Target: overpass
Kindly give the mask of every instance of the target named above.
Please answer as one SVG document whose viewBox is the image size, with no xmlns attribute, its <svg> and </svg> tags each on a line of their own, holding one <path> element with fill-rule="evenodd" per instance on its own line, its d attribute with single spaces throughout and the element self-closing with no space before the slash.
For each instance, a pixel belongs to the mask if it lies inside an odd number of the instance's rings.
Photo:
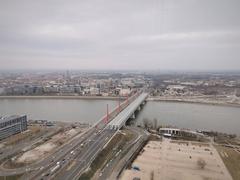
<svg viewBox="0 0 240 180">
<path fill-rule="evenodd" d="M 18 168 L 9 169 L 1 168 L 0 166 L 0 172 L 1 176 L 10 176 L 18 174 L 24 174 L 20 179 L 38 180 L 42 179 L 44 175 L 44 179 L 53 179 L 53 177 L 56 176 L 54 179 L 58 179 L 62 180 L 69 179 L 78 179 L 79 175 L 88 167 L 108 141 L 116 134 L 117 130 L 124 126 L 127 120 L 132 116 L 133 116 L 136 110 L 141 108 L 141 104 L 144 104 L 148 94 L 144 93 L 136 92 L 134 95 L 128 98 L 121 104 L 119 100 L 119 106 L 114 109 L 109 114 L 107 109 L 107 114 L 103 117 L 91 128 L 83 134 L 82 134 L 80 139 L 78 135 L 65 144 L 56 149 L 56 151 L 43 159 L 27 166 L 23 166 Z M 57 162 L 60 162 L 61 167 L 55 172 L 50 171 L 55 167 Z M 72 165 L 70 171 L 68 168 L 71 163 L 75 165 Z M 73 150 L 76 154 L 70 154 Z M 79 162 L 74 164 L 75 161 Z"/>
<path fill-rule="evenodd" d="M 117 130 L 124 126 L 126 122 L 130 117 L 134 117 L 136 115 L 134 114 L 136 110 L 140 110 L 142 104 L 144 104 L 146 99 L 148 95 L 147 93 L 142 93 L 123 110 L 110 122 L 107 124 L 107 128 L 110 129 Z"/>
</svg>

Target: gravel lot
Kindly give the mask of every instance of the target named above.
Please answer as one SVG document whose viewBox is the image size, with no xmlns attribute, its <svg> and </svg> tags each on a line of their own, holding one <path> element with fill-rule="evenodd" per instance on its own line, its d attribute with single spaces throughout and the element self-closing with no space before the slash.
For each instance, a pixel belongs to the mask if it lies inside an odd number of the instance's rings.
<svg viewBox="0 0 240 180">
<path fill-rule="evenodd" d="M 154 141 L 150 141 L 144 148 L 143 153 L 139 155 L 135 161 L 133 162 L 132 167 L 139 167 L 140 171 L 132 169 L 129 169 L 124 172 L 121 179 L 124 180 L 131 180 L 135 177 L 138 177 L 142 180 L 154 180 L 152 179 L 159 180 L 157 179 L 166 180 L 193 180 L 230 180 L 232 179 L 229 173 L 216 150 L 211 144 L 193 143 L 186 141 L 173 141 L 164 138 L 162 142 Z M 198 163 L 199 159 L 206 161 L 206 166 L 203 168 L 200 167 Z"/>
</svg>

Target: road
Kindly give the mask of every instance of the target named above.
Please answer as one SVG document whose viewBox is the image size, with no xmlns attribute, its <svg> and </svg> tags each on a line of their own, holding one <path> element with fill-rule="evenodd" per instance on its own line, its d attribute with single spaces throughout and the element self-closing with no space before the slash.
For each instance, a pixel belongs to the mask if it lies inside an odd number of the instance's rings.
<svg viewBox="0 0 240 180">
<path fill-rule="evenodd" d="M 74 157 L 74 161 L 77 162 L 76 164 L 69 169 L 68 166 L 64 166 L 61 171 L 61 172 L 57 174 L 57 176 L 53 179 L 62 180 L 70 179 L 72 180 L 77 179 L 80 175 L 86 168 L 86 167 L 90 166 L 91 162 L 94 160 L 98 153 L 102 150 L 104 146 L 109 140 L 117 131 L 113 130 L 105 129 L 99 134 L 96 134 L 89 142 L 89 143 L 85 145 L 85 146 L 79 154 Z"/>
<path fill-rule="evenodd" d="M 43 141 L 43 139 L 50 137 L 54 134 L 60 130 L 60 128 L 58 128 L 51 130 L 52 131 L 45 133 L 47 134 L 39 134 L 39 136 L 34 138 L 33 140 L 29 142 L 30 141 L 25 141 L 20 143 L 13 147 L 14 146 L 11 146 L 4 148 L 0 150 L 1 152 L 0 157 L 0 161 L 6 158 L 14 155 L 15 154 L 25 150 L 29 147 L 30 148 L 42 141 Z"/>
<path fill-rule="evenodd" d="M 107 164 L 102 170 L 97 179 L 100 180 L 106 180 L 117 179 L 117 178 L 121 171 L 126 165 L 130 159 L 143 143 L 147 140 L 149 133 L 140 128 L 134 127 L 129 127 L 126 129 L 128 129 L 136 134 L 136 137 L 130 142 L 125 146 L 123 147 L 121 151 L 118 151 L 115 155 Z"/>
<path fill-rule="evenodd" d="M 56 149 L 54 153 L 41 160 L 26 167 L 19 168 L 13 169 L 4 169 L 0 170 L 0 174 L 3 176 L 7 176 L 11 175 L 25 173 L 21 179 L 27 180 L 50 179 L 77 179 L 82 172 L 88 167 L 100 151 L 109 140 L 118 130 L 106 129 L 106 122 L 105 118 L 101 119 L 91 128 L 85 134 L 76 136 L 67 143 L 60 147 Z M 137 98 L 138 93 L 121 104 L 121 110 L 120 112 L 118 106 L 109 114 L 108 122 L 118 117 L 121 111 L 121 114 L 125 111 L 129 104 Z"/>
<path fill-rule="evenodd" d="M 57 150 L 53 155 L 47 157 L 40 162 L 37 163 L 37 165 L 36 169 L 34 165 L 31 165 L 31 169 L 38 170 L 36 171 L 27 173 L 26 175 L 21 178 L 23 179 L 34 180 L 44 178 L 49 179 L 49 177 L 48 177 L 50 174 L 48 176 L 44 176 L 48 174 L 50 169 L 56 166 L 57 162 L 64 162 L 63 159 L 65 159 L 70 155 L 72 151 L 74 151 L 82 145 L 80 144 L 86 143 L 87 139 L 90 138 L 96 133 L 96 129 L 92 128 L 84 134 L 80 136 L 76 136 L 70 141 L 62 147 Z"/>
<path fill-rule="evenodd" d="M 126 122 L 134 113 L 141 105 L 145 100 L 148 96 L 148 94 L 146 93 L 142 93 L 130 104 L 123 110 L 125 111 L 120 112 L 118 116 L 111 121 L 108 125 L 108 128 L 111 129 L 119 129 L 123 126 L 124 126 Z"/>
<path fill-rule="evenodd" d="M 26 180 L 35 179 L 42 176 L 42 174 L 46 174 L 50 168 L 55 167 L 56 163 L 60 161 L 70 154 L 70 152 L 75 150 L 77 148 L 83 143 L 88 143 L 86 142 L 95 136 L 93 135 L 99 134 L 100 128 L 95 128 L 94 126 L 88 130 L 85 134 L 76 136 L 67 143 L 57 148 L 54 153 L 48 156 L 40 161 L 33 163 L 29 166 L 22 167 L 20 168 L 10 169 L 6 169 L 1 166 L 0 168 L 0 172 L 1 176 L 10 176 L 18 174 L 23 174 L 24 172 L 24 176 L 20 179 Z M 30 146 L 28 145 L 30 144 L 22 144 L 20 147 L 15 150 L 11 151 L 11 155 L 13 151 L 19 152 L 22 148 Z M 102 119 L 96 123 L 98 124 L 102 123 Z M 9 153 L 8 151 L 6 154 Z M 5 152 L 4 155 L 5 157 Z"/>
<path fill-rule="evenodd" d="M 31 142 L 27 142 L 21 143 L 17 146 L 13 148 L 14 147 L 11 147 L 7 148 L 2 151 L 3 152 L 0 156 L 0 160 L 3 160 L 14 155 L 19 153 L 20 152 L 25 151 L 32 148 L 39 143 L 43 141 L 43 139 L 50 137 L 56 133 L 61 129 L 60 127 L 56 128 L 56 129 L 38 137 L 32 141 Z M 26 172 L 26 169 L 27 167 L 18 168 L 14 169 L 6 169 L 2 166 L 0 166 L 0 172 L 1 176 L 9 176 L 24 173 L 22 172 Z M 32 168 L 35 169 L 37 168 L 36 163 L 35 165 L 33 164 Z"/>
<path fill-rule="evenodd" d="M 48 166 L 41 169 L 38 173 L 34 175 L 31 179 L 63 179 L 61 180 L 70 179 L 77 179 L 80 175 L 91 163 L 100 151 L 108 141 L 118 130 L 108 129 L 106 128 L 106 124 L 99 129 L 93 128 L 87 133 L 88 135 L 84 137 L 82 141 L 78 141 L 74 146 L 67 150 L 63 150 L 64 153 L 60 154 L 55 157 L 55 161 Z M 126 109 L 131 102 L 134 101 L 133 104 L 135 104 L 135 99 L 139 96 L 135 96 L 129 101 L 124 102 L 124 108 L 120 113 L 117 108 L 111 112 L 115 115 L 110 116 L 112 121 L 116 118 L 118 118 L 124 114 L 124 112 L 129 113 L 128 108 Z M 98 127 L 102 120 L 97 123 Z"/>
</svg>

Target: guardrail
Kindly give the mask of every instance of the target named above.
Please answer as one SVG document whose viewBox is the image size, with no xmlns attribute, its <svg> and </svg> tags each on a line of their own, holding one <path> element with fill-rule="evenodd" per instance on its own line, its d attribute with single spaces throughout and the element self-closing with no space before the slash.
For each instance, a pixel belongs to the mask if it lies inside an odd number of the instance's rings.
<svg viewBox="0 0 240 180">
<path fill-rule="evenodd" d="M 117 174 L 116 179 L 119 179 L 123 171 L 132 164 L 132 163 L 141 151 L 147 143 L 148 141 L 148 137 L 143 139 L 142 139 L 134 144 L 132 148 L 130 149 L 132 150 L 129 150 L 129 158 L 127 159 L 122 167 Z M 130 152 L 130 151 L 134 151 L 133 152 L 131 155 Z"/>
<path fill-rule="evenodd" d="M 93 125 L 95 127 L 100 129 L 103 128 L 110 122 L 122 111 L 130 104 L 143 92 L 140 91 L 138 91 L 130 97 L 128 98 L 127 96 L 127 99 L 121 103 L 116 107 L 109 113 L 105 115 L 97 122 Z"/>
</svg>

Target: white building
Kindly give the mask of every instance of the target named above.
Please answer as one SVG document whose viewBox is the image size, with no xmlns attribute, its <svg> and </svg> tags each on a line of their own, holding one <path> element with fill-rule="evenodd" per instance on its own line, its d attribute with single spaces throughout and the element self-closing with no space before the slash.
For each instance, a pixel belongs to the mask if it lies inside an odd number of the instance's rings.
<svg viewBox="0 0 240 180">
<path fill-rule="evenodd" d="M 167 137 L 193 137 L 197 138 L 205 136 L 204 135 L 195 131 L 188 130 L 184 129 L 172 128 L 160 128 L 159 130 L 159 134 L 164 136 Z"/>
</svg>

